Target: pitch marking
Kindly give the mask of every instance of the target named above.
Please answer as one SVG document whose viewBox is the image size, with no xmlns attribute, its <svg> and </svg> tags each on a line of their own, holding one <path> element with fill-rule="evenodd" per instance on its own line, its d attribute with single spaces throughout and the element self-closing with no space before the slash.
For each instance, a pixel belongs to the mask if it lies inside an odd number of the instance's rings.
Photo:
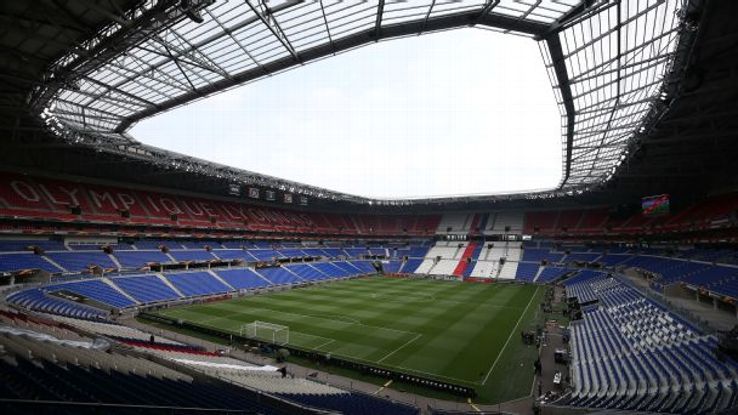
<svg viewBox="0 0 738 415">
<path fill-rule="evenodd" d="M 526 314 L 529 308 L 532 303 L 534 298 L 536 298 L 537 293 L 540 287 L 537 287 L 536 290 L 530 300 L 517 322 L 514 328 L 512 329 L 510 334 L 501 351 L 499 352 L 497 357 L 490 368 L 481 384 L 485 385 L 489 377 L 509 343 L 511 339 L 516 332 L 519 325 L 523 318 Z"/>
<path fill-rule="evenodd" d="M 335 342 L 335 339 L 329 339 L 329 340 L 313 348 L 313 350 L 317 350 L 334 342 Z"/>
<path fill-rule="evenodd" d="M 417 335 L 396 349 L 392 351 L 377 361 L 376 363 L 380 363 L 395 353 L 408 345 L 416 340 L 422 336 L 422 334 L 417 334 Z"/>
</svg>

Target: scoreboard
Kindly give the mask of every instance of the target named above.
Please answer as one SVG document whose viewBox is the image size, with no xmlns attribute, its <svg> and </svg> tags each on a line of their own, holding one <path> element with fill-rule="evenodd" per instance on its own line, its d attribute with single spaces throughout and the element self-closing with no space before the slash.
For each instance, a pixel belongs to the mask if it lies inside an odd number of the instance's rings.
<svg viewBox="0 0 738 415">
<path fill-rule="evenodd" d="M 641 199 L 642 211 L 643 216 L 656 216 L 665 215 L 669 214 L 670 210 L 670 198 L 668 194 L 659 195 L 644 197 Z"/>
</svg>

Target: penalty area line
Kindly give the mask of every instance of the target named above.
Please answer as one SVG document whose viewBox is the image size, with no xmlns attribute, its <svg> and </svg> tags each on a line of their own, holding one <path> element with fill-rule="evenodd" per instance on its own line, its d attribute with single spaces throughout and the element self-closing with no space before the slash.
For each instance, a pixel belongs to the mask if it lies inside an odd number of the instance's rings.
<svg viewBox="0 0 738 415">
<path fill-rule="evenodd" d="M 377 361 L 376 363 L 380 363 L 391 356 L 411 343 L 415 341 L 423 335 L 421 334 L 417 334 L 417 335 L 405 343 L 389 353 Z"/>
<path fill-rule="evenodd" d="M 335 342 L 335 339 L 329 339 L 329 340 L 313 348 L 313 350 L 317 350 L 334 342 Z"/>
</svg>

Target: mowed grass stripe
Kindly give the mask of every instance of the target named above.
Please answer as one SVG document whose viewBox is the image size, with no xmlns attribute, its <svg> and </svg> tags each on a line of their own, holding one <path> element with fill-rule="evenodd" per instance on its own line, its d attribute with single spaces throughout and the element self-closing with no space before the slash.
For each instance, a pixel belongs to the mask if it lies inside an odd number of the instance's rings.
<svg viewBox="0 0 738 415">
<path fill-rule="evenodd" d="M 416 333 L 388 328 L 363 325 L 357 330 L 357 323 L 349 319 L 344 319 L 339 315 L 332 317 L 314 316 L 276 308 L 253 305 L 246 309 L 241 305 L 229 303 L 221 303 L 216 310 L 208 310 L 207 315 L 213 315 L 212 319 L 199 321 L 210 326 L 232 331 L 236 333 L 245 324 L 258 320 L 289 326 L 290 330 L 291 343 L 297 347 L 313 348 L 329 339 L 343 339 L 328 347 L 322 347 L 321 351 L 341 352 L 344 356 L 366 360 L 372 360 L 370 354 L 379 353 L 386 348 L 401 344 L 416 335 Z"/>
<path fill-rule="evenodd" d="M 442 281 L 372 277 L 332 282 L 313 287 L 239 298 L 225 302 L 201 304 L 162 311 L 164 315 L 235 332 L 243 325 L 258 320 L 290 326 L 290 343 L 299 347 L 317 348 L 322 352 L 375 363 L 479 387 L 484 377 L 497 358 L 536 291 L 536 287 L 510 284 L 465 284 Z M 493 386 L 491 380 L 485 388 Z"/>
<path fill-rule="evenodd" d="M 406 368 L 429 371 L 463 379 L 471 383 L 480 382 L 482 377 L 477 369 L 483 366 L 488 368 L 502 346 L 502 342 L 497 339 L 503 331 L 506 338 L 509 333 L 506 322 L 511 312 L 514 317 L 518 316 L 517 307 L 490 310 L 488 302 L 493 301 L 508 304 L 514 303 L 510 293 L 526 294 L 518 290 L 507 291 L 504 287 L 487 288 L 483 290 L 465 288 L 478 286 L 466 284 L 461 286 L 457 297 L 463 296 L 465 302 L 452 308 L 440 308 L 426 315 L 429 321 L 416 330 L 429 335 L 387 362 Z"/>
</svg>

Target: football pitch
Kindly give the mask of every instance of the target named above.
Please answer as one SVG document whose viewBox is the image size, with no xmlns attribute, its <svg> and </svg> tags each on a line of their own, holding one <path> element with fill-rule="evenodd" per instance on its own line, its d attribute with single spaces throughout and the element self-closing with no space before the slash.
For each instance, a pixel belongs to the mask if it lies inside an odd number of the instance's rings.
<svg viewBox="0 0 738 415">
<path fill-rule="evenodd" d="M 475 284 L 433 280 L 370 277 L 328 283 L 310 287 L 245 297 L 227 301 L 172 308 L 158 313 L 167 317 L 238 334 L 245 325 L 257 321 L 289 327 L 289 345 L 386 367 L 401 371 L 476 388 L 479 402 L 501 402 L 526 396 L 530 393 L 533 377 L 532 361 L 537 357 L 536 348 L 522 344 L 520 331 L 530 328 L 539 315 L 539 305 L 544 289 L 531 285 L 503 284 Z"/>
</svg>

